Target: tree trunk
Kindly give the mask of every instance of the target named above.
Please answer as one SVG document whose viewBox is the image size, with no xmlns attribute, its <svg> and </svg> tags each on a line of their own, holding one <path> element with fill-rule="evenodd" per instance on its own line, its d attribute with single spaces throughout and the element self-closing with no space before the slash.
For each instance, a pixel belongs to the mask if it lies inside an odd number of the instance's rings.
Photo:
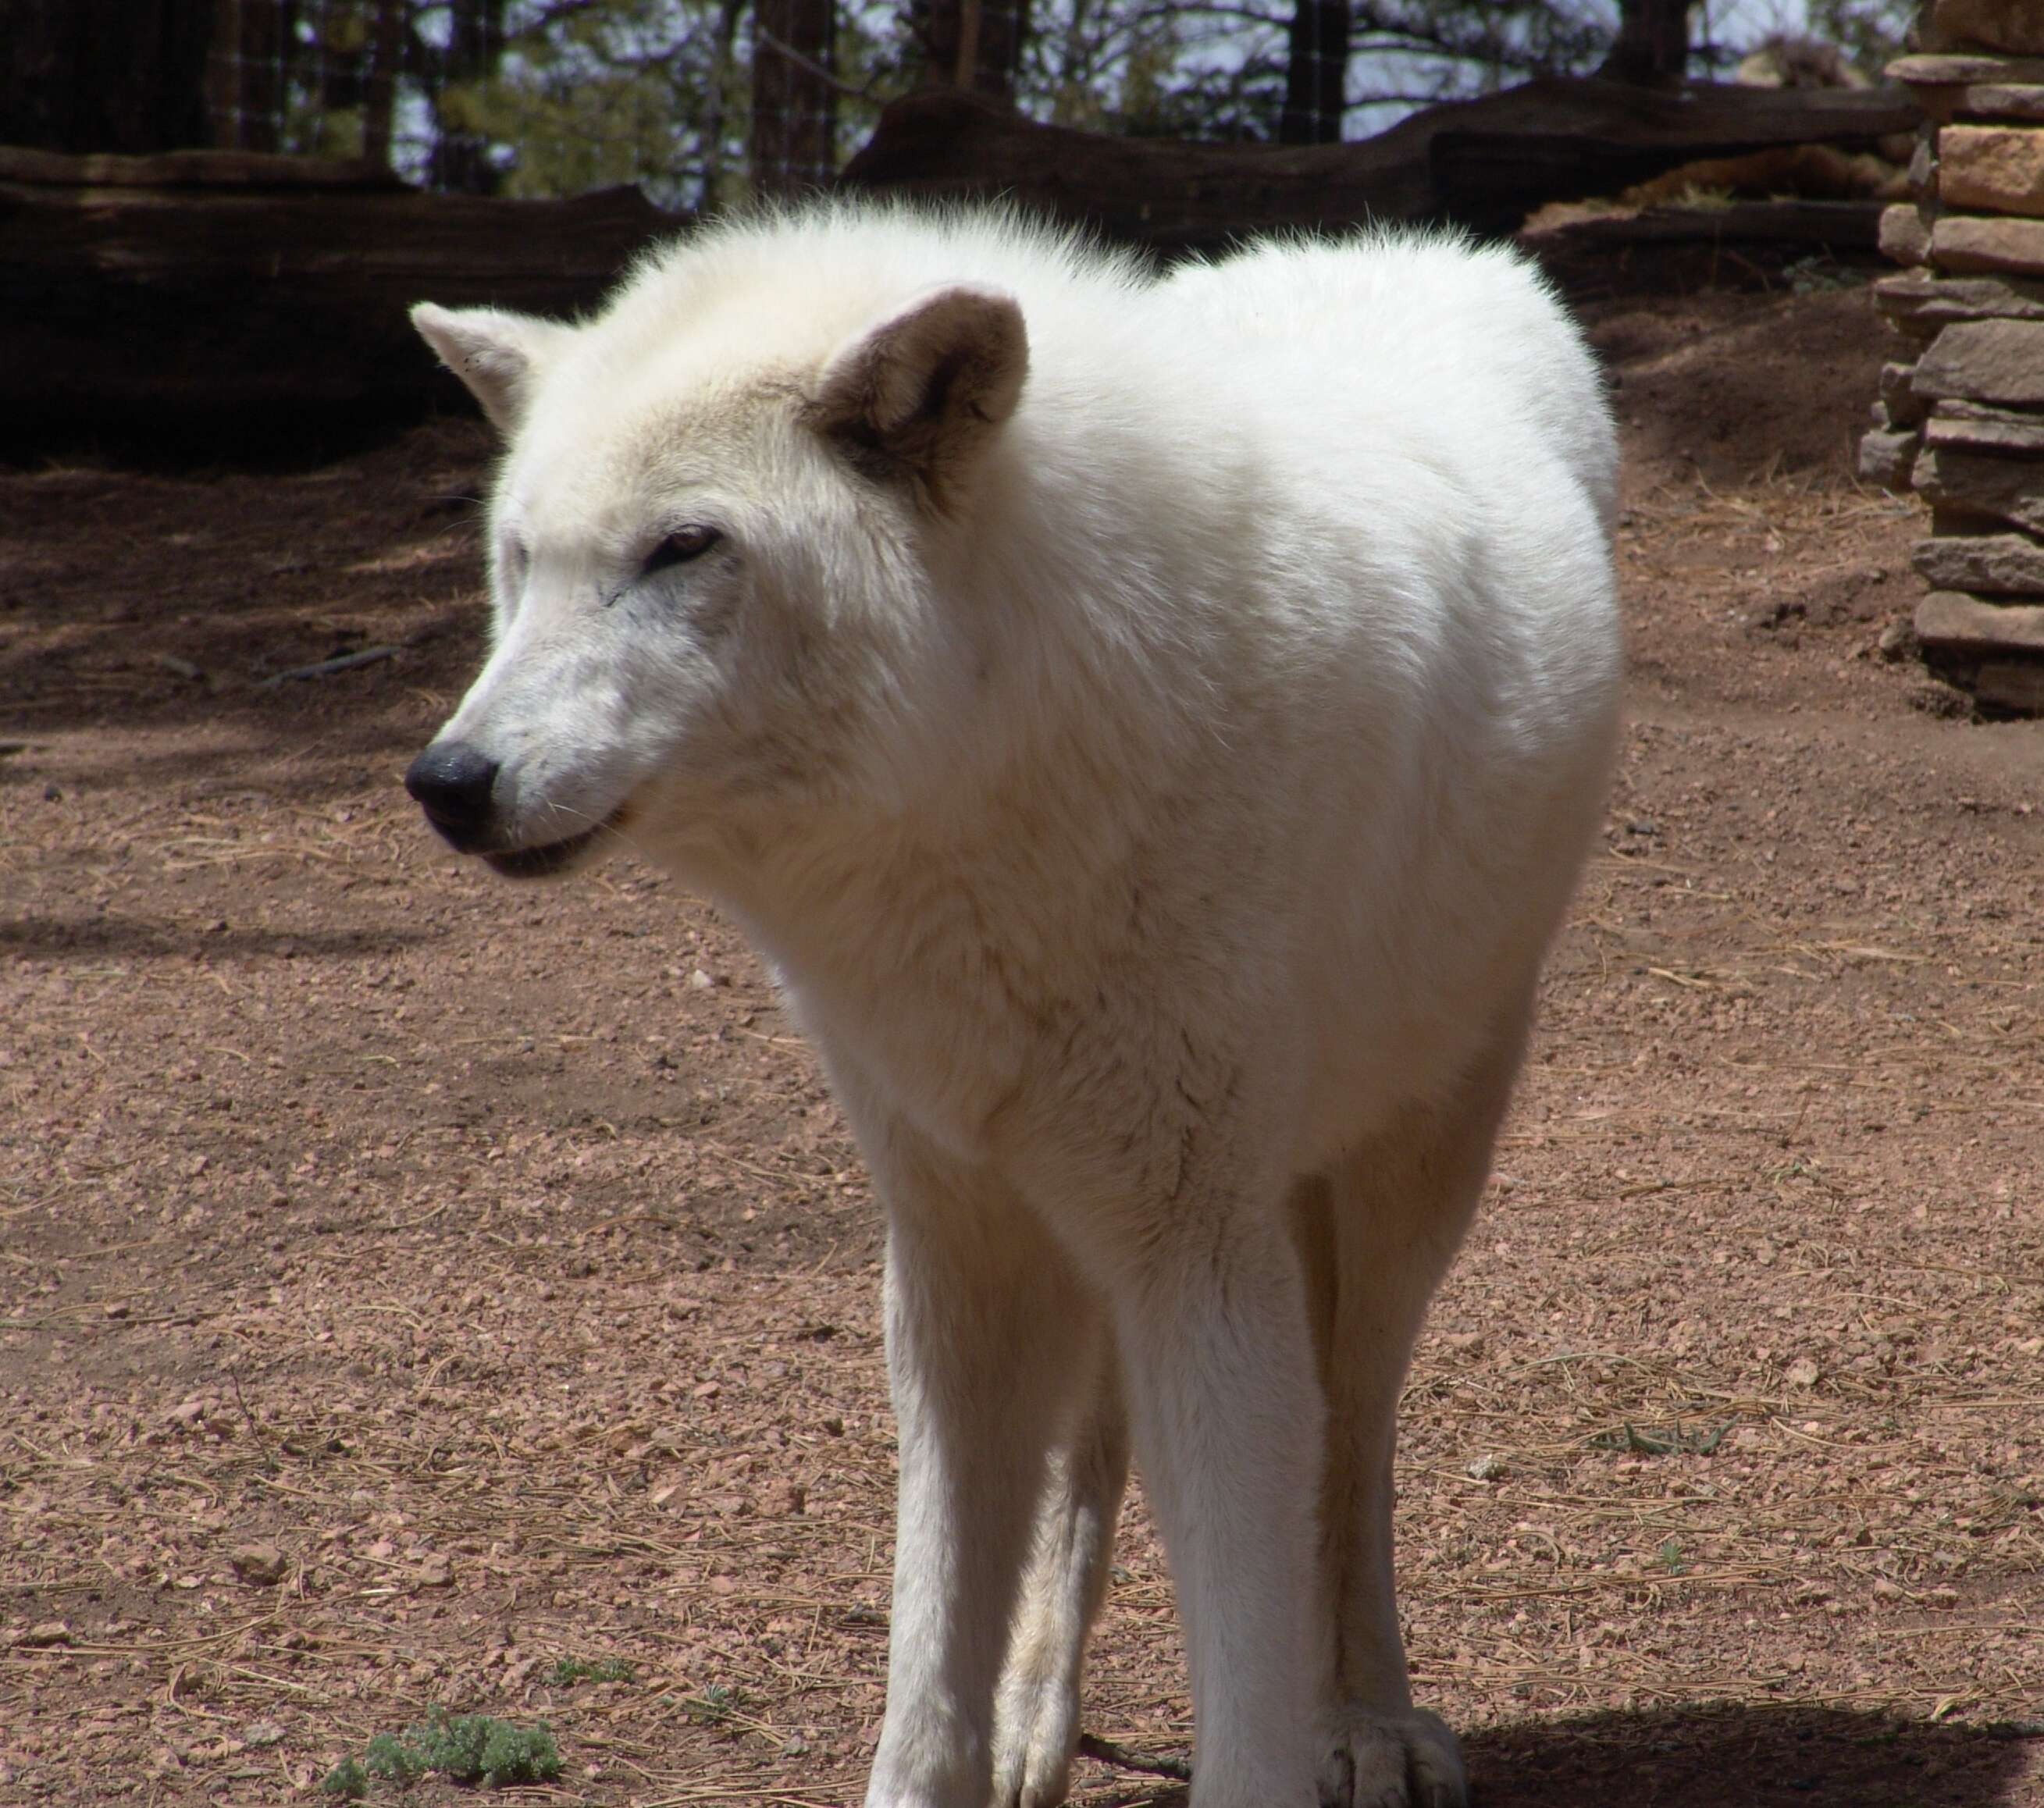
<svg viewBox="0 0 2044 1808">
<path fill-rule="evenodd" d="M 965 90 L 1012 106 L 1028 21 L 1028 0 L 923 0 L 912 12 L 912 27 L 921 45 L 929 85 Z"/>
<path fill-rule="evenodd" d="M 288 79 L 287 62 L 295 40 L 295 0 L 215 0 L 207 84 L 211 143 L 217 148 L 267 152 L 281 150 Z"/>
<path fill-rule="evenodd" d="M 1285 98 L 1278 134 L 1281 144 L 1302 144 L 1339 142 L 1343 132 L 1351 22 L 1350 0 L 1296 0 L 1289 30 Z"/>
<path fill-rule="evenodd" d="M 716 211 L 724 200 L 728 102 L 739 26 L 747 0 L 720 0 L 701 139 L 701 209 L 706 213 Z"/>
<path fill-rule="evenodd" d="M 836 87 L 834 69 L 835 0 L 755 0 L 750 164 L 755 192 L 766 195 L 793 194 L 827 184 L 836 174 Z"/>
<path fill-rule="evenodd" d="M 362 156 L 386 167 L 390 160 L 397 75 L 403 52 L 404 0 L 377 0 L 367 63 L 363 79 Z"/>
<path fill-rule="evenodd" d="M 208 142 L 206 75 L 213 0 L 0 0 L 0 142 L 67 152 L 138 154 L 203 145 Z"/>
<path fill-rule="evenodd" d="M 1642 86 L 1665 87 L 1678 85 L 1685 77 L 1689 53 L 1688 19 L 1690 0 L 1619 0 L 1620 29 L 1612 50 L 1598 73 L 1606 78 Z"/>
<path fill-rule="evenodd" d="M 490 155 L 490 140 L 452 98 L 449 91 L 487 82 L 494 75 L 505 45 L 504 18 L 506 0 L 451 0 L 448 41 L 443 48 L 424 40 L 413 25 L 407 60 L 420 74 L 432 111 L 435 130 L 426 171 L 428 186 L 448 192 L 489 195 L 499 186 L 500 172 Z"/>
</svg>

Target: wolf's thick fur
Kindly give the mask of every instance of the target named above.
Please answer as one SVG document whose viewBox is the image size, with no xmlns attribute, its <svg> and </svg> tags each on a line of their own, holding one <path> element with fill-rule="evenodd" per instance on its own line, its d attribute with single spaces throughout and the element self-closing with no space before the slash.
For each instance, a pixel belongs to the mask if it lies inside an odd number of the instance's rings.
<svg viewBox="0 0 2044 1808">
<path fill-rule="evenodd" d="M 1608 543 L 1614 445 L 1593 362 L 1538 278 L 1509 252 L 1410 236 L 1258 248 L 1165 278 L 1009 221 L 834 208 L 703 232 L 644 265 L 586 325 L 421 308 L 418 324 L 508 436 L 490 517 L 494 651 L 412 781 L 449 838 L 514 874 L 561 869 L 620 837 L 720 904 L 764 953 L 823 1058 L 886 1202 L 888 1354 L 901 1433 L 900 1517 L 887 1712 L 866 1799 L 882 1808 L 967 1808 L 1061 1802 L 1075 1738 L 1082 1643 L 1101 1599 L 1132 1436 L 1170 1554 L 1190 1655 L 1198 1808 L 1463 1802 L 1453 1736 L 1411 1702 L 1393 1593 L 1390 1492 L 1395 1403 L 1424 1308 L 1466 1230 L 1522 1051 L 1536 974 L 1597 818 L 1613 733 L 1619 667 Z"/>
</svg>

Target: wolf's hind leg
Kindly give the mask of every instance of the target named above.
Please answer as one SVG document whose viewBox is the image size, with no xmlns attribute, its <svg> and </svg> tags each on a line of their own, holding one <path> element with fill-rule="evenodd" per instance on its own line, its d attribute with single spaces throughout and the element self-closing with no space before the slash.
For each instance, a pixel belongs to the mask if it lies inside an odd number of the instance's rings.
<svg viewBox="0 0 2044 1808">
<path fill-rule="evenodd" d="M 1105 1596 L 1115 1534 L 1128 1468 L 1128 1438 L 1112 1334 L 1101 1313 L 1094 1325 L 1090 1377 L 1072 1403 L 1071 1421 L 1054 1449 L 996 1701 L 993 1808 L 1054 1808 L 1066 1799 L 1072 1756 L 1080 1732 L 1080 1688 L 1085 1641 Z"/>
<path fill-rule="evenodd" d="M 1424 1313 L 1473 1216 L 1523 1046 L 1527 1012 L 1514 1011 L 1454 1096 L 1441 1106 L 1409 1112 L 1389 1131 L 1358 1148 L 1321 1183 L 1301 1188 L 1293 1205 L 1328 1411 L 1327 1463 L 1321 1495 L 1323 1582 L 1331 1614 L 1322 1710 L 1323 1808 L 1467 1808 L 1467 1783 L 1456 1738 L 1435 1714 L 1413 1707 L 1393 1591 L 1393 1477 L 1397 1403 Z"/>
</svg>

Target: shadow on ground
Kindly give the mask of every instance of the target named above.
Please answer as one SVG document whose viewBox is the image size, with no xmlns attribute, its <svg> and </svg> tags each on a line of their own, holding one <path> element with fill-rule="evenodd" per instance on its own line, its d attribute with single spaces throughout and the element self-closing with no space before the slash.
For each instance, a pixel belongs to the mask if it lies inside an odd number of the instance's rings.
<svg viewBox="0 0 2044 1808">
<path fill-rule="evenodd" d="M 1823 1708 L 1726 1705 L 1523 1722 L 1470 1733 L 1465 1740 L 1474 1808 L 1991 1808 L 2011 1800 L 2044 1735 L 2044 1723 L 1969 1726 Z M 1122 1808 L 1185 1808 L 1186 1793 L 1181 1785 L 1137 1783 L 1105 1800 Z"/>
<path fill-rule="evenodd" d="M 484 619 L 480 508 L 493 449 L 479 423 L 440 420 L 316 469 L 179 469 L 167 457 L 153 470 L 84 465 L 0 469 L 0 740 L 26 743 L 105 727 L 131 736 L 248 737 L 288 754 L 346 757 L 413 741 L 436 723 L 479 664 Z"/>
<path fill-rule="evenodd" d="M 2027 1763 L 2027 1745 L 2016 1729 L 1942 1724 L 1823 1708 L 1730 1706 L 1605 1714 L 1546 1723 L 1520 1723 L 1475 1733 L 1467 1743 L 1473 1788 L 1482 1808 L 1581 1808 L 1593 1803 L 1625 1803 L 1628 1808 L 1764 1808 L 1795 1803 L 1806 1808 L 1989 1808 L 2009 1798 Z"/>
<path fill-rule="evenodd" d="M 33 960 L 117 957 L 206 958 L 226 956 L 286 958 L 299 954 L 342 958 L 388 954 L 396 949 L 431 939 L 439 932 L 381 925 L 371 931 L 332 931 L 229 925 L 223 918 L 200 927 L 159 918 L 125 916 L 110 912 L 96 917 L 61 918 L 33 915 L 0 922 L 0 948 Z"/>
</svg>

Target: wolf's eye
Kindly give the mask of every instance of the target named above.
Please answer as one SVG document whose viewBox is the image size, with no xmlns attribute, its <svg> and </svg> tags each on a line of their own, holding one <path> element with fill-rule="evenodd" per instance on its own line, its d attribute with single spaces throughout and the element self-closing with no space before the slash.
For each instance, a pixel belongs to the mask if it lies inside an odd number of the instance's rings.
<svg viewBox="0 0 2044 1808">
<path fill-rule="evenodd" d="M 705 525 L 691 525 L 681 528 L 664 538 L 644 562 L 640 578 L 649 577 L 670 568 L 694 560 L 709 551 L 723 537 L 717 529 Z"/>
</svg>

